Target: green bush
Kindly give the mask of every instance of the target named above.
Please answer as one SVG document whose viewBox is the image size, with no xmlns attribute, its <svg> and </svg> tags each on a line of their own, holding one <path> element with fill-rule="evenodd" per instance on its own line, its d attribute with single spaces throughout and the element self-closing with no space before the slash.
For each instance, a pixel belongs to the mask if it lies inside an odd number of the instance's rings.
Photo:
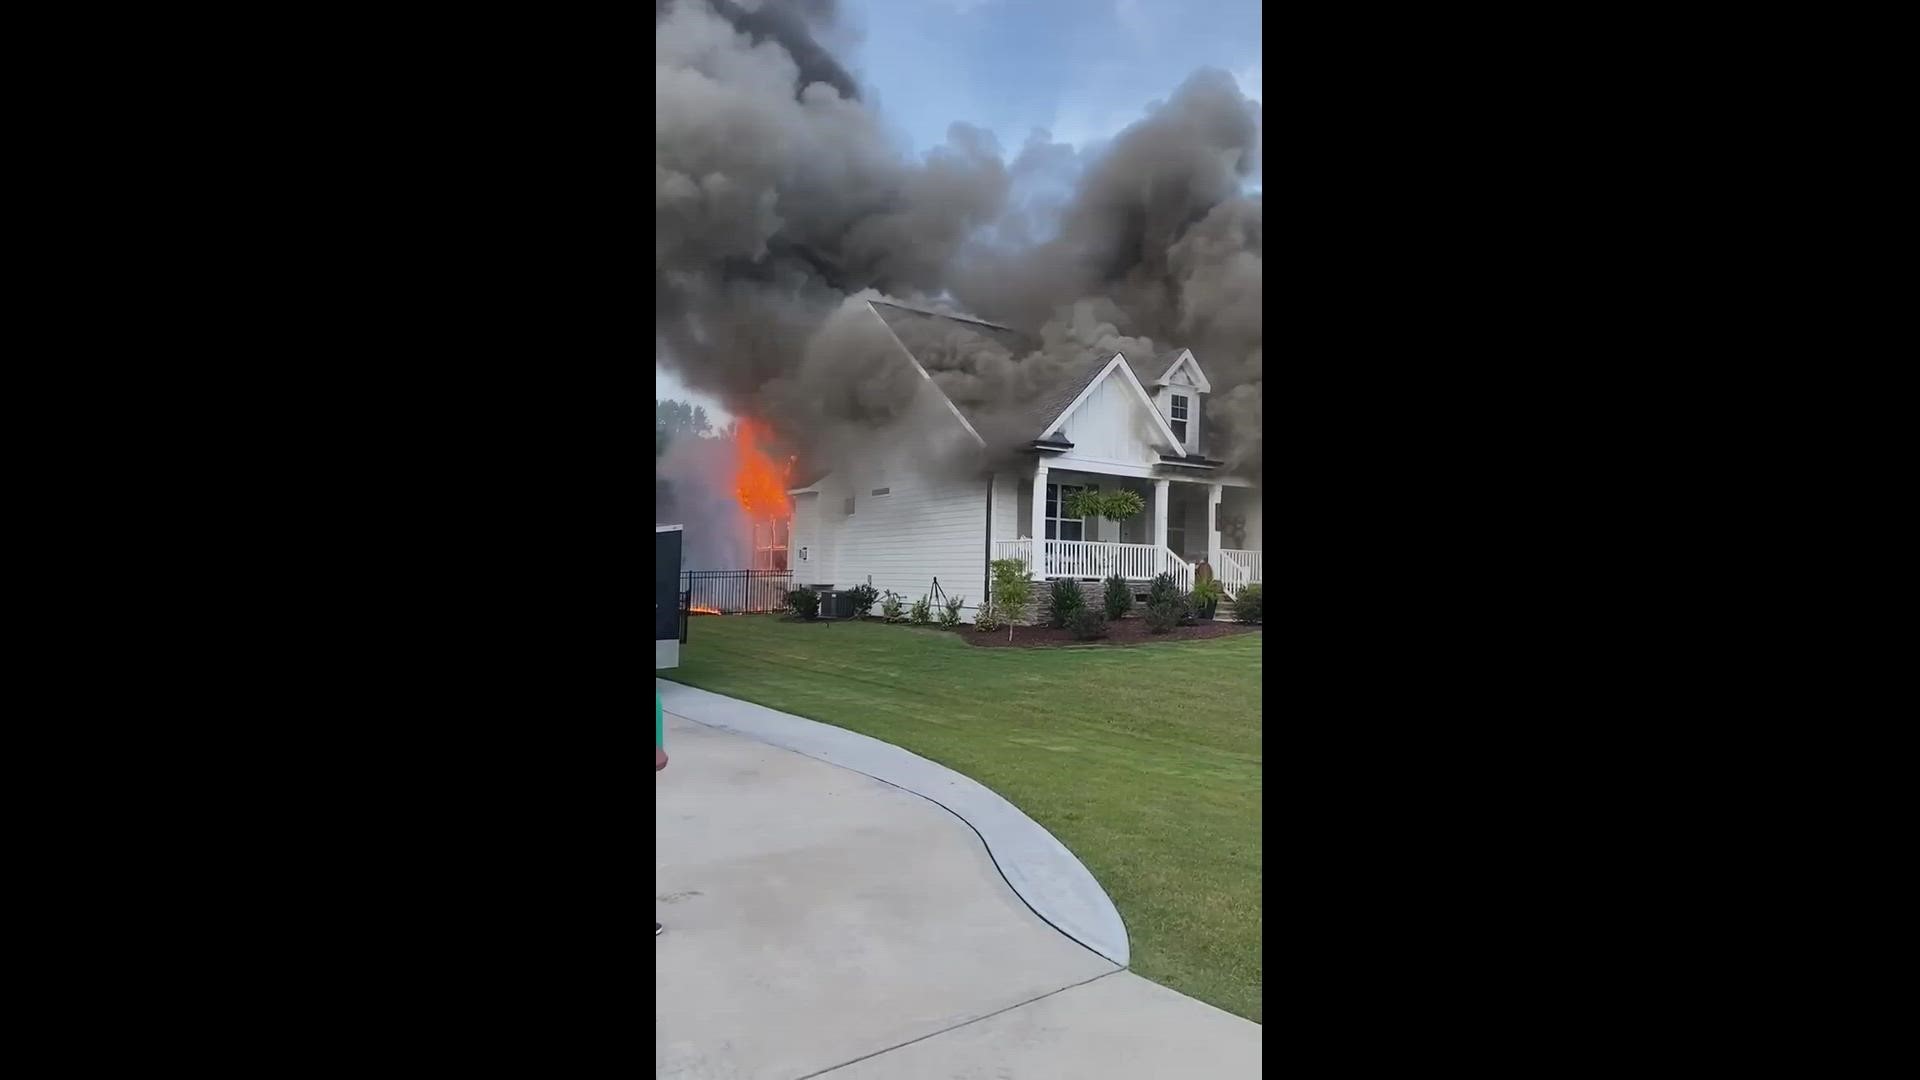
<svg viewBox="0 0 1920 1080">
<path fill-rule="evenodd" d="M 853 618 L 864 618 L 869 615 L 874 604 L 879 597 L 879 591 L 869 584 L 863 584 L 846 591 L 851 604 Z"/>
<path fill-rule="evenodd" d="M 1049 611 L 1050 625 L 1055 628 L 1066 628 L 1075 613 L 1085 609 L 1085 598 L 1076 581 L 1065 579 L 1056 579 L 1050 585 Z"/>
<path fill-rule="evenodd" d="M 911 605 L 909 616 L 909 621 L 912 625 L 923 626 L 930 624 L 932 620 L 931 603 L 928 597 L 924 596 Z"/>
<path fill-rule="evenodd" d="M 1145 609 L 1145 618 L 1149 631 L 1155 634 L 1166 634 L 1179 623 L 1183 609 L 1178 597 L 1169 597 L 1156 601 L 1150 600 Z"/>
<path fill-rule="evenodd" d="M 1083 606 L 1075 611 L 1070 618 L 1069 625 L 1074 637 L 1083 641 L 1096 639 L 1106 634 L 1106 618 L 1101 610 Z"/>
<path fill-rule="evenodd" d="M 976 619 L 974 624 L 976 631 L 987 632 L 998 629 L 1000 625 L 1000 618 L 993 604 L 983 602 L 976 614 Z"/>
<path fill-rule="evenodd" d="M 902 617 L 902 602 L 903 598 L 891 590 L 887 590 L 883 595 L 884 597 L 881 601 L 881 609 L 883 617 L 887 622 L 900 622 Z"/>
<path fill-rule="evenodd" d="M 1263 619 L 1263 596 L 1261 584 L 1251 584 L 1242 587 L 1235 598 L 1233 614 L 1238 621 L 1250 624 L 1261 624 Z"/>
<path fill-rule="evenodd" d="M 1150 586 L 1147 602 L 1149 606 L 1174 600 L 1179 594 L 1179 589 L 1170 573 L 1162 573 L 1154 578 Z"/>
<path fill-rule="evenodd" d="M 950 629 L 957 628 L 961 623 L 961 610 L 964 605 L 964 597 L 953 597 L 947 599 L 944 604 L 944 608 L 940 615 L 940 623 L 943 628 Z"/>
<path fill-rule="evenodd" d="M 796 589 L 786 593 L 786 604 L 789 611 L 804 620 L 813 620 L 817 619 L 820 603 L 819 593 L 810 589 Z"/>
<path fill-rule="evenodd" d="M 1104 614 L 1109 621 L 1119 621 L 1131 610 L 1134 601 L 1131 587 L 1124 578 L 1116 574 L 1107 578 L 1104 584 Z"/>
</svg>

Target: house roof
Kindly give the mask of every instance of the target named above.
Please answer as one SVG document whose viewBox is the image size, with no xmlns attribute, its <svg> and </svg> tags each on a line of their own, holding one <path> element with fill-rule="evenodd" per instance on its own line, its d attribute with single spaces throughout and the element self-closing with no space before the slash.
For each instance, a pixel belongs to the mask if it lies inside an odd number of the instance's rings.
<svg viewBox="0 0 1920 1080">
<path fill-rule="evenodd" d="M 1009 327 L 963 316 L 930 312 L 876 299 L 868 303 L 919 365 L 928 372 L 964 375 L 976 370 L 981 360 L 1021 363 L 1040 349 L 1039 339 Z M 1115 355 L 1112 349 L 1089 348 L 1069 362 L 1034 367 L 1030 403 L 1024 408 L 1018 444 L 1025 446 L 1038 437 L 1098 377 Z M 977 408 L 961 401 L 953 401 L 954 408 L 976 432 L 983 427 Z M 1184 351 L 1177 349 L 1165 354 L 1167 364 L 1151 361 L 1152 373 L 1157 375 Z M 1138 379 L 1140 370 L 1130 359 L 1126 363 Z"/>
</svg>

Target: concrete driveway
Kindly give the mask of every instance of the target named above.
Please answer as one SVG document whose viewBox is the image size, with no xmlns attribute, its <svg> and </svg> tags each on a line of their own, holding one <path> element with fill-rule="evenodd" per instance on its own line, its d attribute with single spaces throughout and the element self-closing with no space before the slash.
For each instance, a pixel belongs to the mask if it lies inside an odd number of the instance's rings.
<svg viewBox="0 0 1920 1080">
<path fill-rule="evenodd" d="M 656 941 L 656 1076 L 869 1079 L 887 1077 L 1093 1078 L 1258 1076 L 1260 1026 L 1148 982 L 1049 924 L 1008 882 L 1015 879 L 1047 911 L 1046 882 L 1084 869 L 1018 865 L 1045 846 L 999 820 L 980 833 L 956 812 L 990 817 L 962 798 L 943 799 L 955 812 L 897 785 L 904 778 L 925 787 L 934 765 L 879 743 L 863 751 L 866 773 L 818 759 L 853 760 L 849 732 L 661 682 L 671 765 L 657 777 L 656 917 L 667 929 Z M 1065 911 L 1055 923 L 1098 925 L 1099 918 Z M 989 848 L 1000 834 L 1005 874 Z"/>
</svg>

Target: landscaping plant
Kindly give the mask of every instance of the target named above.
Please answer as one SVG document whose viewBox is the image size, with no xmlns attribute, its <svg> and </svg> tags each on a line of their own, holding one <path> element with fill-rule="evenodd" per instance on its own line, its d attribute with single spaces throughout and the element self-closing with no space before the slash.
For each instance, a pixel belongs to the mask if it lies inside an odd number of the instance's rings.
<svg viewBox="0 0 1920 1080">
<path fill-rule="evenodd" d="M 846 591 L 851 604 L 853 618 L 863 618 L 869 616 L 873 605 L 879 597 L 879 592 L 871 584 L 863 584 Z"/>
<path fill-rule="evenodd" d="M 1224 588 L 1218 580 L 1213 578 L 1205 578 L 1195 582 L 1190 598 L 1196 612 L 1206 610 L 1210 604 L 1217 604 L 1224 594 Z"/>
<path fill-rule="evenodd" d="M 1170 601 L 1178 597 L 1179 589 L 1171 573 L 1162 573 L 1154 578 L 1150 585 L 1147 603 L 1151 605 Z"/>
<path fill-rule="evenodd" d="M 999 628 L 1000 622 L 995 607 L 992 603 L 983 603 L 977 611 L 974 625 L 976 630 L 980 632 L 989 632 Z"/>
<path fill-rule="evenodd" d="M 1009 642 L 1013 637 L 1013 627 L 1032 597 L 1032 583 L 1026 563 L 1016 559 L 992 560 L 991 567 L 993 582 L 993 601 L 996 611 L 1007 625 Z"/>
<path fill-rule="evenodd" d="M 1066 579 L 1056 579 L 1051 583 L 1049 608 L 1050 612 L 1050 624 L 1055 628 L 1066 628 L 1075 613 L 1085 609 L 1085 600 L 1077 582 Z"/>
<path fill-rule="evenodd" d="M 809 589 L 796 589 L 787 593 L 786 598 L 787 606 L 790 612 L 802 619 L 811 621 L 817 619 L 820 603 L 820 597 L 817 591 Z"/>
<path fill-rule="evenodd" d="M 881 602 L 881 610 L 884 619 L 889 622 L 900 622 L 902 617 L 902 598 L 896 593 L 889 589 L 884 593 L 884 597 Z"/>
<path fill-rule="evenodd" d="M 1145 608 L 1145 620 L 1150 632 L 1156 634 L 1163 634 L 1168 632 L 1181 622 L 1182 606 L 1177 596 L 1156 601 L 1150 600 Z"/>
<path fill-rule="evenodd" d="M 909 622 L 916 626 L 925 626 L 932 622 L 931 603 L 928 597 L 924 596 L 912 604 L 909 615 Z"/>
<path fill-rule="evenodd" d="M 1069 621 L 1070 627 L 1076 639 L 1084 641 L 1094 640 L 1106 634 L 1106 618 L 1101 610 L 1090 607 L 1081 607 L 1073 613 Z"/>
<path fill-rule="evenodd" d="M 1234 602 L 1234 617 L 1240 622 L 1256 625 L 1261 624 L 1263 617 L 1263 596 L 1261 584 L 1251 584 L 1242 586 Z"/>
<path fill-rule="evenodd" d="M 955 629 L 961 624 L 960 612 L 964 604 L 964 597 L 953 597 L 946 600 L 940 618 L 941 627 L 948 629 Z"/>
<path fill-rule="evenodd" d="M 1121 489 L 1105 492 L 1084 490 L 1069 496 L 1066 502 L 1069 516 L 1082 518 L 1099 517 L 1116 522 L 1122 522 L 1139 515 L 1145 511 L 1145 503 L 1142 495 L 1130 490 Z"/>
<path fill-rule="evenodd" d="M 1123 618 L 1131 609 L 1134 602 L 1132 588 L 1124 578 L 1117 574 L 1107 578 L 1104 583 L 1104 614 L 1109 621 L 1117 621 Z"/>
</svg>

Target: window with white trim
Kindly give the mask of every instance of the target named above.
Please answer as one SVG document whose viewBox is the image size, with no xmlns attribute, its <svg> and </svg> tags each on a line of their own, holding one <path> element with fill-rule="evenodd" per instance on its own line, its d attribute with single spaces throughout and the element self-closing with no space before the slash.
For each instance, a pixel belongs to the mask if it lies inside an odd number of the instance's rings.
<svg viewBox="0 0 1920 1080">
<path fill-rule="evenodd" d="M 1187 441 L 1188 419 L 1188 397 L 1176 394 L 1170 397 L 1170 426 L 1177 440 L 1184 445 Z"/>
<path fill-rule="evenodd" d="M 754 569 L 783 571 L 788 569 L 789 521 L 781 519 L 753 523 Z"/>
<path fill-rule="evenodd" d="M 1044 535 L 1046 539 L 1061 539 L 1075 541 L 1084 540 L 1085 528 L 1084 519 L 1066 516 L 1066 501 L 1076 494 L 1086 489 L 1081 486 L 1049 483 L 1046 487 L 1044 508 L 1045 518 Z"/>
</svg>

